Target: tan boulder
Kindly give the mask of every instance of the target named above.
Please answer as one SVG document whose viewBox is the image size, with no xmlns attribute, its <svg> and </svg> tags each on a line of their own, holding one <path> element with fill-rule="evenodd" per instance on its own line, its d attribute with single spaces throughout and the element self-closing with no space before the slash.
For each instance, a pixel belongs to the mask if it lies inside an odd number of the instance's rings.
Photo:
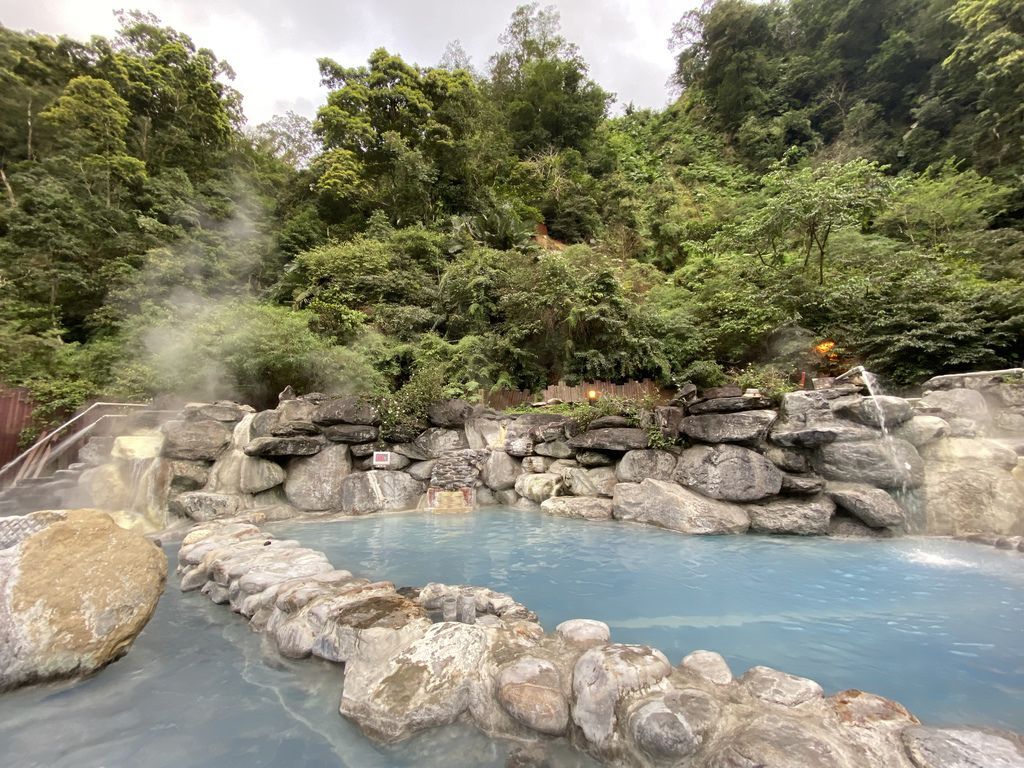
<svg viewBox="0 0 1024 768">
<path fill-rule="evenodd" d="M 38 681 L 92 673 L 124 655 L 151 616 L 164 587 L 168 561 L 161 549 L 140 534 L 118 527 L 107 513 L 97 510 L 74 510 L 56 513 L 48 512 L 0 521 L 0 527 L 10 527 L 13 535 L 0 535 L 0 607 L 0 690 Z"/>
</svg>

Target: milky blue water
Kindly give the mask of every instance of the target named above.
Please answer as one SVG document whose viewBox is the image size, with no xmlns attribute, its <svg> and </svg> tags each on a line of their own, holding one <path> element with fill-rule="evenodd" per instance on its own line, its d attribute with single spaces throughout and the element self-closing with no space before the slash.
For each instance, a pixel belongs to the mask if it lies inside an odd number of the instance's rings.
<svg viewBox="0 0 1024 768">
<path fill-rule="evenodd" d="M 899 700 L 926 723 L 995 725 L 1024 731 L 1024 555 L 963 542 L 915 537 L 876 541 L 789 537 L 697 537 L 621 522 L 588 522 L 504 509 L 487 509 L 471 515 L 402 514 L 331 523 L 289 523 L 278 530 L 326 552 L 334 565 L 371 578 L 390 579 L 400 586 L 436 581 L 485 585 L 510 594 L 536 612 L 548 631 L 567 618 L 586 617 L 608 622 L 616 641 L 650 644 L 663 650 L 674 664 L 693 649 L 712 649 L 724 655 L 736 674 L 761 663 L 817 680 L 830 692 L 856 687 Z"/>
<path fill-rule="evenodd" d="M 987 724 L 1024 731 L 1024 556 L 960 542 L 920 539 L 873 542 L 751 537 L 693 538 L 637 525 L 569 520 L 510 510 L 486 510 L 467 516 L 404 514 L 332 522 L 276 524 L 273 529 L 326 552 L 335 564 L 367 577 L 391 579 L 401 586 L 437 581 L 482 584 L 510 593 L 536 611 L 549 630 L 566 618 L 585 617 L 607 620 L 617 641 L 650 643 L 664 650 L 674 662 L 696 647 L 721 651 L 738 674 L 752 664 L 766 664 L 817 679 L 829 692 L 855 686 L 899 699 L 926 722 Z M 504 766 L 510 747 L 463 727 L 432 731 L 392 749 L 373 745 L 337 713 L 342 677 L 338 667 L 324 662 L 283 660 L 237 616 L 196 593 L 181 595 L 173 573 L 156 613 L 127 656 L 84 682 L 36 686 L 0 696 L 0 763 L 4 768 L 116 766 L 174 767 L 339 766 L 346 768 Z M 548 764 L 575 768 L 591 764 L 557 744 Z M 177 547 L 164 548 L 173 564 Z"/>
</svg>

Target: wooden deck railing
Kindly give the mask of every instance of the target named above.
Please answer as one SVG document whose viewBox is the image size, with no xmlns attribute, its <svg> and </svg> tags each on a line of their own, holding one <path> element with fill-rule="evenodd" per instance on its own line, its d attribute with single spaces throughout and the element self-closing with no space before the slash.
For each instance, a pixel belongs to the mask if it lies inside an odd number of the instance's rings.
<svg viewBox="0 0 1024 768">
<path fill-rule="evenodd" d="M 90 437 L 107 432 L 117 422 L 123 421 L 128 413 L 152 407 L 146 404 L 126 403 L 101 403 L 93 404 L 57 428 L 43 435 L 28 449 L 0 468 L 0 490 L 10 487 L 25 479 L 44 476 L 65 468 L 75 461 L 79 450 Z"/>
</svg>

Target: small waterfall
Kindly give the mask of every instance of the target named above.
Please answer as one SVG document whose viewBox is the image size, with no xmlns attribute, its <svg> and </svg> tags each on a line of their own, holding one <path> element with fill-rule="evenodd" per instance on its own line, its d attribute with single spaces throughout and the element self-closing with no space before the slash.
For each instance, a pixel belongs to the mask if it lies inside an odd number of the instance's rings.
<svg viewBox="0 0 1024 768">
<path fill-rule="evenodd" d="M 117 522 L 124 527 L 140 527 L 146 531 L 161 530 L 167 526 L 168 469 L 166 460 L 159 457 L 164 437 L 155 429 L 140 434 L 119 436 L 114 442 L 111 457 L 118 476 L 125 489 L 125 504 L 123 509 L 115 510 Z"/>
<path fill-rule="evenodd" d="M 890 426 L 887 422 L 884 407 L 878 398 L 885 394 L 877 376 L 860 365 L 837 377 L 836 382 L 859 375 L 868 392 L 870 401 L 874 410 L 882 436 L 881 440 L 892 466 L 906 477 L 912 470 L 911 465 L 901 460 L 896 448 Z M 900 488 L 893 490 L 891 494 L 903 508 L 906 514 L 905 530 L 909 533 L 922 533 L 926 531 L 926 524 L 922 501 L 918 493 L 904 482 Z"/>
</svg>

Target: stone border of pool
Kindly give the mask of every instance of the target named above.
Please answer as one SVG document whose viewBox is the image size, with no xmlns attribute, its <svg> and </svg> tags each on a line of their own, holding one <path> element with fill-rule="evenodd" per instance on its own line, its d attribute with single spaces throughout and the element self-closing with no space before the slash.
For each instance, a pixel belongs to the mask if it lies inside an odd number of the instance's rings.
<svg viewBox="0 0 1024 768">
<path fill-rule="evenodd" d="M 479 587 L 431 584 L 419 589 L 397 590 L 391 582 L 371 582 L 334 567 L 323 553 L 300 546 L 299 541 L 278 539 L 247 522 L 213 521 L 191 528 L 181 543 L 178 568 L 182 591 L 200 590 L 216 603 L 227 604 L 291 658 L 317 657 L 346 666 L 339 711 L 377 741 L 398 742 L 424 729 L 468 720 L 490 736 L 529 742 L 565 737 L 577 748 L 608 765 L 707 768 L 884 768 L 1024 768 L 1024 736 L 986 729 L 925 727 L 897 702 L 853 689 L 827 697 L 817 682 L 758 666 L 736 679 L 720 654 L 697 649 L 675 666 L 658 650 L 645 646 L 613 643 L 606 624 L 584 619 L 568 620 L 547 635 L 529 610 L 511 597 Z"/>
</svg>

